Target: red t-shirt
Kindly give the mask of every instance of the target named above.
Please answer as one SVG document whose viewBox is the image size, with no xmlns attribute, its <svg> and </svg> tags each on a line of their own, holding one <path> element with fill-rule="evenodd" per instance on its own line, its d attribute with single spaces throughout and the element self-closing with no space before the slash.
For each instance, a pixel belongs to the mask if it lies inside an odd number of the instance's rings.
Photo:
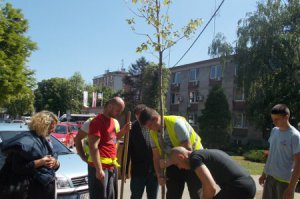
<svg viewBox="0 0 300 199">
<path fill-rule="evenodd" d="M 101 157 L 111 158 L 114 159 L 117 155 L 117 150 L 116 146 L 117 142 L 116 130 L 113 118 L 108 118 L 102 114 L 98 114 L 90 123 L 89 128 L 89 133 L 90 135 L 94 135 L 100 137 L 100 142 L 98 146 L 99 151 Z M 115 166 L 111 165 L 102 164 L 103 169 L 111 169 Z"/>
</svg>

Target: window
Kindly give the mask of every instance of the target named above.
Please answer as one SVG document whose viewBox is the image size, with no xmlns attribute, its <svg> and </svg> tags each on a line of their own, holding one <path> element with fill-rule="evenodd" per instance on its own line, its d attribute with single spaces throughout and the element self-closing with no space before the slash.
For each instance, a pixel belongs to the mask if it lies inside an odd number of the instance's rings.
<svg viewBox="0 0 300 199">
<path fill-rule="evenodd" d="M 199 69 L 193 68 L 195 69 L 190 69 L 189 74 L 189 81 L 197 81 L 198 77 Z"/>
<path fill-rule="evenodd" d="M 200 101 L 200 99 L 199 92 L 195 91 L 190 91 L 189 94 L 189 103 L 195 103 Z"/>
<path fill-rule="evenodd" d="M 234 139 L 233 142 L 233 144 L 237 145 L 241 145 L 242 143 L 243 142 L 239 139 Z"/>
<path fill-rule="evenodd" d="M 213 65 L 215 66 L 211 66 L 210 75 L 210 79 L 220 80 L 222 76 L 222 66 L 220 65 Z"/>
<path fill-rule="evenodd" d="M 177 73 L 173 73 L 172 76 L 172 82 L 173 84 L 177 84 L 178 82 L 178 85 L 181 81 L 181 73 L 179 72 L 175 72 Z"/>
<path fill-rule="evenodd" d="M 172 93 L 171 96 L 171 104 L 179 104 L 181 101 L 182 100 L 180 94 L 178 93 Z"/>
<path fill-rule="evenodd" d="M 246 128 L 248 127 L 245 114 L 240 112 L 235 112 L 234 115 L 234 127 L 237 128 Z"/>
<path fill-rule="evenodd" d="M 236 87 L 234 90 L 234 100 L 244 101 L 245 100 L 244 93 L 244 89 L 242 88 Z"/>
</svg>

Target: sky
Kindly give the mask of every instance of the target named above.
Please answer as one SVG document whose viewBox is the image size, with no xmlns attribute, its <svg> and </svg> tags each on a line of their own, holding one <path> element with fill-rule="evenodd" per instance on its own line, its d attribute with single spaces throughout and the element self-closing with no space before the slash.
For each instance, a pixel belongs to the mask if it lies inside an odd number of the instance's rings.
<svg viewBox="0 0 300 199">
<path fill-rule="evenodd" d="M 113 71 L 120 70 L 123 65 L 127 71 L 131 64 L 136 62 L 143 55 L 148 61 L 158 62 L 157 58 L 149 52 L 140 53 L 136 53 L 136 47 L 147 39 L 143 36 L 135 34 L 125 20 L 134 17 L 129 8 L 133 9 L 137 8 L 131 4 L 131 0 L 112 0 L 108 1 L 98 0 L 50 0 L 46 1 L 36 0 L 5 0 L 16 8 L 21 9 L 25 19 L 29 21 L 29 29 L 27 35 L 38 45 L 38 49 L 32 53 L 28 60 L 27 66 L 35 71 L 37 81 L 57 77 L 69 78 L 76 72 L 80 72 L 86 83 L 92 83 L 92 79 L 96 76 L 104 74 L 106 70 Z M 236 34 L 238 20 L 246 17 L 246 13 L 256 11 L 256 0 L 225 0 L 214 21 L 212 21 L 191 49 L 176 66 L 200 61 L 210 59 L 208 52 L 208 48 L 212 41 L 215 33 L 221 32 L 231 44 L 235 44 Z M 203 23 L 197 30 L 194 36 L 189 40 L 182 40 L 169 50 L 165 54 L 164 62 L 170 67 L 175 65 L 200 33 L 222 0 L 174 0 L 169 10 L 170 19 L 174 26 L 174 30 L 180 29 L 191 19 L 202 18 Z M 136 25 L 136 30 L 140 33 L 148 33 L 152 31 L 152 28 L 139 20 Z"/>
</svg>

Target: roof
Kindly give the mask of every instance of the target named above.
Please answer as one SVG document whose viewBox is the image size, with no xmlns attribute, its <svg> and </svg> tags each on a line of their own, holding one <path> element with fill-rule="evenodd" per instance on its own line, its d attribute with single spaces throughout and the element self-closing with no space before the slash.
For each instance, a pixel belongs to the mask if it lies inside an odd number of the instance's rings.
<svg viewBox="0 0 300 199">
<path fill-rule="evenodd" d="M 27 125 L 26 124 L 18 123 L 0 123 L 0 131 L 27 131 L 29 130 Z"/>
</svg>

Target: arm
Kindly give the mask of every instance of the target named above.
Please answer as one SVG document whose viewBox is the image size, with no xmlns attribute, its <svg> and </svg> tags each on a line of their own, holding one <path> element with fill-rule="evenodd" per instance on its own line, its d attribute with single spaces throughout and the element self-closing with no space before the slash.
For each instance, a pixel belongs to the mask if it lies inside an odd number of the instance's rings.
<svg viewBox="0 0 300 199">
<path fill-rule="evenodd" d="M 84 151 L 83 146 L 82 140 L 88 135 L 83 131 L 80 128 L 78 132 L 78 133 L 75 138 L 74 141 L 75 141 L 75 145 L 77 152 L 77 153 L 81 158 L 83 161 L 87 162 L 87 157 Z"/>
<path fill-rule="evenodd" d="M 57 161 L 54 157 L 48 156 L 48 155 L 36 160 L 32 161 L 29 162 L 19 156 L 20 155 L 15 154 L 12 160 L 12 168 L 16 173 L 23 174 L 33 174 L 35 171 L 35 169 L 45 166 L 45 167 L 52 168 L 56 170 L 59 166 L 60 165 L 58 159 Z"/>
<path fill-rule="evenodd" d="M 103 169 L 102 170 L 102 165 L 100 161 L 100 156 L 98 148 L 98 146 L 100 142 L 100 137 L 93 135 L 89 134 L 88 136 L 89 148 L 91 157 L 93 162 L 96 169 L 96 176 L 100 181 L 104 180 L 105 175 Z"/>
<path fill-rule="evenodd" d="M 210 172 L 207 167 L 203 164 L 202 165 L 196 168 L 195 171 L 196 174 L 200 180 L 202 184 L 203 188 L 203 196 L 200 198 L 205 199 L 213 199 L 216 193 L 216 187 L 215 189 L 216 184 Z"/>
<path fill-rule="evenodd" d="M 291 179 L 289 184 L 286 190 L 285 190 L 283 195 L 283 199 L 292 199 L 295 191 L 296 186 L 300 176 L 300 152 L 294 155 L 294 166 Z"/>
<path fill-rule="evenodd" d="M 174 127 L 175 129 L 176 134 L 180 142 L 180 146 L 184 147 L 185 148 L 190 151 L 193 151 L 191 142 L 190 144 L 190 139 L 192 128 L 186 121 L 182 119 L 178 119 L 176 122 Z"/>
<path fill-rule="evenodd" d="M 160 185 L 164 185 L 165 183 L 164 177 L 163 179 L 161 176 L 160 160 L 161 157 L 157 148 L 152 148 L 153 158 L 153 162 L 155 171 L 158 181 Z"/>
</svg>

